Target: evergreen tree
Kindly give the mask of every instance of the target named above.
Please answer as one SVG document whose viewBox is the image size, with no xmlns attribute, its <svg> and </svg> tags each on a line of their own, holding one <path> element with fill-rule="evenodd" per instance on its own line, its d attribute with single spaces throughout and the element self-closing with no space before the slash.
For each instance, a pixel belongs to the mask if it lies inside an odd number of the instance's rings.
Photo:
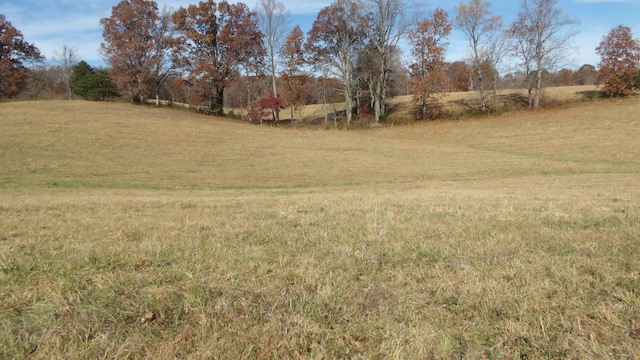
<svg viewBox="0 0 640 360">
<path fill-rule="evenodd" d="M 82 61 L 73 67 L 70 83 L 72 91 L 77 95 L 81 96 L 86 99 L 95 100 L 103 100 L 114 97 L 119 96 L 117 86 L 109 79 L 109 74 L 106 70 L 94 69 L 87 63 Z"/>
</svg>

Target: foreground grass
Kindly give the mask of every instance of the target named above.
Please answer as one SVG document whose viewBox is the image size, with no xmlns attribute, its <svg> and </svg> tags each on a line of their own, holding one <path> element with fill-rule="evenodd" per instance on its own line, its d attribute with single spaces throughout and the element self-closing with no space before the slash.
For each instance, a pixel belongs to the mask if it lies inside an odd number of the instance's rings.
<svg viewBox="0 0 640 360">
<path fill-rule="evenodd" d="M 640 180 L 638 103 L 622 103 L 477 121 L 442 123 L 360 132 L 301 132 L 239 126 L 202 117 L 115 104 L 97 104 L 98 112 L 81 102 L 45 103 L 1 104 L 0 174 L 0 358 L 212 358 L 639 358 L 640 344 L 634 333 L 640 326 L 640 265 L 637 260 L 640 243 Z"/>
</svg>

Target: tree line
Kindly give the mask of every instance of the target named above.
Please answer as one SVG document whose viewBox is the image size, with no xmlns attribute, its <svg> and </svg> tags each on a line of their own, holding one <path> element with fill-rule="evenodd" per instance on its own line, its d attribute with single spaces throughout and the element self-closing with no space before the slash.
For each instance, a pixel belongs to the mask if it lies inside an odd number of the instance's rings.
<svg viewBox="0 0 640 360">
<path fill-rule="evenodd" d="M 602 58 L 597 68 L 587 64 L 575 71 L 563 68 L 577 21 L 559 7 L 556 0 L 523 0 L 515 20 L 510 24 L 504 25 L 501 15 L 492 14 L 489 1 L 469 0 L 455 5 L 455 17 L 438 8 L 426 16 L 404 0 L 337 0 L 320 10 L 306 35 L 299 25 L 289 26 L 289 13 L 279 0 L 263 0 L 253 9 L 242 3 L 208 0 L 174 10 L 162 9 L 152 0 L 123 0 L 112 8 L 111 16 L 100 19 L 104 39 L 99 49 L 108 67 L 98 70 L 79 60 L 77 51 L 65 45 L 55 56 L 56 66 L 50 69 L 42 65 L 44 58 L 35 46 L 24 41 L 22 34 L 0 14 L 0 98 L 11 98 L 23 93 L 35 96 L 47 88 L 57 93 L 74 94 L 91 99 L 105 99 L 119 95 L 135 102 L 167 100 L 188 103 L 222 115 L 225 107 L 244 107 L 251 118 L 278 121 L 282 110 L 289 109 L 291 120 L 305 104 L 343 102 L 345 106 L 344 119 L 350 125 L 354 114 L 370 113 L 375 122 L 383 120 L 388 111 L 388 96 L 413 94 L 416 118 L 427 119 L 440 114 L 442 93 L 453 91 L 477 91 L 479 111 L 498 110 L 496 93 L 499 88 L 527 88 L 527 105 L 532 108 L 540 107 L 543 86 L 597 83 L 605 96 L 626 96 L 640 88 L 640 43 L 626 26 L 620 25 L 604 36 L 595 52 Z M 460 31 L 468 42 L 469 58 L 451 63 L 445 61 L 449 34 L 454 30 Z M 403 54 L 399 45 L 404 39 L 409 45 L 409 55 Z M 494 104 L 487 103 L 492 91 Z"/>
</svg>

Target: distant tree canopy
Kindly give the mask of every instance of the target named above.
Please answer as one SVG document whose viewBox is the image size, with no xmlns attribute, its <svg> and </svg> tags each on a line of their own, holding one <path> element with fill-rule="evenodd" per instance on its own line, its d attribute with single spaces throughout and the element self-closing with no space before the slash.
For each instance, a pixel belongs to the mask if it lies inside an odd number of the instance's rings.
<svg viewBox="0 0 640 360">
<path fill-rule="evenodd" d="M 28 66 L 44 60 L 44 58 L 35 46 L 25 41 L 21 32 L 17 29 L 6 19 L 4 15 L 0 14 L 0 98 L 11 98 L 17 95 L 24 89 L 28 79 Z"/>
<path fill-rule="evenodd" d="M 590 85 L 595 84 L 597 75 L 597 71 L 594 65 L 587 64 L 583 64 L 574 74 L 574 85 Z"/>
<path fill-rule="evenodd" d="M 76 94 L 86 99 L 95 100 L 103 100 L 119 96 L 117 87 L 110 79 L 109 74 L 106 70 L 94 69 L 89 64 L 84 61 L 82 61 L 73 67 L 70 82 L 71 89 Z"/>
<path fill-rule="evenodd" d="M 437 110 L 436 92 L 478 90 L 480 94 L 480 109 L 488 109 L 487 88 L 493 87 L 493 111 L 498 109 L 497 88 L 526 86 L 529 94 L 529 107 L 539 107 L 543 86 L 589 84 L 595 83 L 595 67 L 586 64 L 579 70 L 559 69 L 576 33 L 572 27 L 577 22 L 558 6 L 558 0 L 539 0 L 523 1 L 516 19 L 507 30 L 502 27 L 501 16 L 490 13 L 490 2 L 482 0 L 463 0 L 456 8 L 456 15 L 451 23 L 429 19 L 432 23 L 408 18 L 413 10 L 408 0 L 335 0 L 321 10 L 308 33 L 304 34 L 296 25 L 286 37 L 284 30 L 288 12 L 279 0 L 262 0 L 256 11 L 252 11 L 242 2 L 203 0 L 196 4 L 180 8 L 169 16 L 167 12 L 160 14 L 154 0 L 122 0 L 113 10 L 111 17 L 102 19 L 105 41 L 102 48 L 112 68 L 111 76 L 125 95 L 133 97 L 150 92 L 151 83 L 155 83 L 156 98 L 164 81 L 171 88 L 163 94 L 222 113 L 225 106 L 250 107 L 251 103 L 272 93 L 293 113 L 308 101 L 325 102 L 330 98 L 342 97 L 348 110 L 344 112 L 344 120 L 351 124 L 353 109 L 371 108 L 376 122 L 387 112 L 387 94 L 412 93 L 418 100 L 421 118 L 427 117 L 427 108 Z M 443 60 L 451 27 L 467 36 L 471 60 L 447 63 Z M 405 64 L 398 45 L 402 38 L 413 45 L 414 64 Z M 511 74 L 500 74 L 508 57 L 519 64 Z M 342 86 L 325 87 L 328 79 Z M 154 63 L 164 71 L 149 71 Z"/>
<path fill-rule="evenodd" d="M 605 35 L 599 45 L 596 49 L 596 53 L 601 57 L 597 79 L 597 84 L 602 86 L 602 93 L 606 96 L 613 97 L 630 95 L 638 85 L 639 72 L 637 67 L 640 62 L 640 39 L 634 39 L 630 28 L 626 26 L 620 25 Z"/>
<path fill-rule="evenodd" d="M 0 14 L 0 99 L 16 97 L 39 98 L 74 93 L 88 99 L 102 99 L 120 96 L 139 102 L 162 99 L 189 104 L 212 113 L 223 114 L 224 110 L 256 108 L 260 99 L 268 98 L 269 93 L 283 101 L 281 105 L 290 110 L 290 114 L 271 111 L 272 117 L 291 116 L 310 103 L 345 103 L 346 112 L 333 105 L 333 118 L 348 123 L 370 115 L 377 122 L 396 109 L 386 97 L 402 95 L 414 95 L 416 113 L 421 119 L 439 115 L 439 94 L 450 91 L 480 91 L 480 99 L 464 105 L 499 112 L 497 89 L 525 87 L 528 91 L 528 107 L 540 106 L 542 86 L 601 85 L 605 96 L 626 96 L 640 87 L 640 41 L 632 37 L 630 29 L 621 25 L 605 36 L 596 51 L 601 58 L 598 68 L 587 63 L 578 69 L 563 68 L 577 22 L 558 6 L 558 0 L 524 0 L 514 22 L 504 29 L 500 16 L 490 13 L 490 2 L 483 0 L 461 0 L 451 21 L 446 13 L 438 12 L 431 18 L 421 20 L 411 16 L 417 13 L 410 0 L 334 0 L 320 11 L 307 34 L 296 24 L 287 34 L 289 13 L 279 0 L 261 0 L 255 12 L 241 2 L 232 3 L 227 0 L 206 0 L 174 10 L 159 9 L 155 0 L 118 0 L 109 17 L 100 19 L 104 37 L 100 49 L 109 69 L 94 69 L 85 62 L 77 64 L 77 51 L 66 45 L 53 58 L 58 67 L 43 64 L 44 58 L 35 46 L 24 41 L 22 34 Z M 446 63 L 447 36 L 455 29 L 467 37 L 468 59 Z M 488 102 L 490 85 L 493 89 L 493 106 Z M 411 54 L 402 54 L 402 43 Z M 506 73 L 505 63 L 515 65 Z M 71 67 L 73 71 L 73 85 L 70 78 Z"/>
</svg>

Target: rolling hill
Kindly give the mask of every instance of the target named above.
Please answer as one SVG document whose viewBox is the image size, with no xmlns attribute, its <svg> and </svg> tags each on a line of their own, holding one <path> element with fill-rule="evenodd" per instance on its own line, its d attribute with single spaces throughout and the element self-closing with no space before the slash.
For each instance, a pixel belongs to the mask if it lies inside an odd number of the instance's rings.
<svg viewBox="0 0 640 360">
<path fill-rule="evenodd" d="M 640 98 L 591 102 L 539 111 L 515 111 L 504 115 L 345 131 L 257 126 L 174 109 L 81 101 L 0 102 L 0 358 L 193 358 L 640 358 L 640 264 L 636 256 L 640 251 Z"/>
</svg>

